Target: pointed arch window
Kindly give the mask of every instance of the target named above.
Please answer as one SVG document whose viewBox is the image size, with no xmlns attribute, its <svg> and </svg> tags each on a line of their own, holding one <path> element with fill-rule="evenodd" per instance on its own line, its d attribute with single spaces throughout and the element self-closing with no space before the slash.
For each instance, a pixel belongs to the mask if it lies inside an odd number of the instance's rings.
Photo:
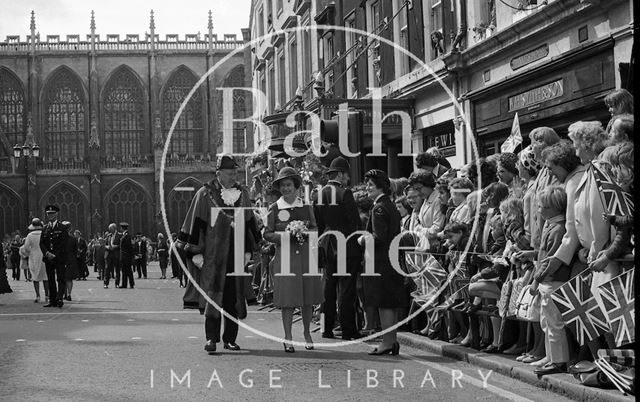
<svg viewBox="0 0 640 402">
<path fill-rule="evenodd" d="M 147 150 L 143 149 L 145 131 L 143 111 L 143 92 L 140 84 L 132 72 L 125 68 L 121 68 L 113 74 L 105 88 L 103 103 L 104 123 L 104 135 L 103 140 L 105 156 L 117 155 L 121 156 L 140 155 Z"/>
<path fill-rule="evenodd" d="M 179 183 L 176 187 L 188 188 L 192 188 L 194 191 L 175 191 L 175 189 L 168 194 L 167 201 L 167 218 L 171 231 L 176 233 L 180 230 L 187 213 L 188 209 L 195 194 L 202 185 L 202 183 L 194 179 L 190 178 Z"/>
<path fill-rule="evenodd" d="M 108 221 L 117 223 L 124 221 L 129 223 L 130 233 L 134 233 L 141 232 L 149 235 L 151 227 L 154 222 L 150 214 L 152 206 L 152 202 L 142 189 L 140 185 L 129 180 L 126 180 L 113 189 L 107 196 L 107 203 Z"/>
<path fill-rule="evenodd" d="M 78 79 L 68 69 L 62 69 L 51 78 L 45 91 L 44 104 L 45 119 L 44 124 L 44 139 L 48 157 L 64 159 L 68 158 L 83 159 L 85 155 L 86 134 L 85 103 L 84 95 L 81 84 Z"/>
<path fill-rule="evenodd" d="M 233 153 L 243 153 L 250 150 L 252 142 L 247 139 L 245 144 L 245 131 L 246 123 L 242 122 L 234 122 L 233 127 Z M 230 88 L 245 87 L 244 82 L 244 67 L 240 65 L 235 67 L 224 81 L 224 88 Z M 233 91 L 233 115 L 234 119 L 246 118 L 246 112 L 245 99 L 246 91 Z M 219 112 L 218 119 L 218 138 L 223 138 L 223 114 Z M 223 111 L 222 98 L 220 94 L 218 100 L 218 110 Z"/>
<path fill-rule="evenodd" d="M 89 225 L 88 210 L 85 205 L 85 196 L 69 184 L 63 183 L 47 196 L 43 203 L 43 210 L 45 205 L 52 204 L 59 206 L 60 210 L 59 214 L 59 218 L 64 221 L 69 221 L 72 225 L 74 229 L 77 229 L 84 233 L 89 233 Z"/>
<path fill-rule="evenodd" d="M 181 114 L 173 133 L 169 147 L 169 154 L 176 153 L 183 155 L 203 152 L 203 140 L 204 136 L 203 115 L 202 109 L 203 105 L 202 97 L 200 91 L 196 91 L 187 104 Z M 179 110 L 180 106 L 197 81 L 196 77 L 188 70 L 184 67 L 177 70 L 171 77 L 166 87 L 162 96 L 163 106 L 163 132 L 166 138 L 174 118 Z"/>
<path fill-rule="evenodd" d="M 0 68 L 0 135 L 4 135 L 9 146 L 12 147 L 16 144 L 22 145 L 25 140 L 25 106 L 24 91 L 20 82 L 11 74 L 5 70 Z M 0 156 L 12 156 L 12 151 L 0 145 Z"/>
<path fill-rule="evenodd" d="M 13 191 L 3 186 L 0 186 L 0 233 L 3 235 L 11 233 L 18 229 L 24 234 L 24 229 L 26 226 L 26 217 L 25 204 L 21 198 Z"/>
</svg>

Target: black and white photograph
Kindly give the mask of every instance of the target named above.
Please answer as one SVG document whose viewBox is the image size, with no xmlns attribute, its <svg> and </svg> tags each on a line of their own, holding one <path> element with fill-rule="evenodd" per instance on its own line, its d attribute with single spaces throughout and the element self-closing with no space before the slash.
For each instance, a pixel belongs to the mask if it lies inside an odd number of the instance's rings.
<svg viewBox="0 0 640 402">
<path fill-rule="evenodd" d="M 635 1 L 627 0 L 151 0 L 0 0 L 0 401 L 536 401 L 635 401 L 635 260 L 634 189 Z"/>
</svg>

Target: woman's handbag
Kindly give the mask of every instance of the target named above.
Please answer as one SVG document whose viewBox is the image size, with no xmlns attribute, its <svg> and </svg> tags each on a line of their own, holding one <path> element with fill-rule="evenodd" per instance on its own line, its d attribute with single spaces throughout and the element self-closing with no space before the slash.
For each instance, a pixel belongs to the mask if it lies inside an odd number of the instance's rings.
<svg viewBox="0 0 640 402">
<path fill-rule="evenodd" d="M 501 290 L 500 298 L 498 302 L 498 308 L 500 317 L 509 317 L 515 315 L 515 310 L 510 309 L 510 301 L 512 297 L 513 285 L 515 280 L 514 277 L 514 272 L 512 271 L 508 280 L 504 284 Z"/>
<path fill-rule="evenodd" d="M 519 295 L 516 307 L 516 317 L 521 320 L 533 322 L 540 322 L 540 316 L 541 302 L 539 292 L 535 295 L 531 295 L 530 290 L 531 285 L 525 285 L 522 289 Z"/>
<path fill-rule="evenodd" d="M 509 302 L 508 309 L 508 313 L 507 317 L 512 317 L 516 316 L 519 298 L 522 291 L 525 286 L 525 278 L 519 277 L 521 278 L 514 279 L 512 286 L 512 290 Z"/>
</svg>

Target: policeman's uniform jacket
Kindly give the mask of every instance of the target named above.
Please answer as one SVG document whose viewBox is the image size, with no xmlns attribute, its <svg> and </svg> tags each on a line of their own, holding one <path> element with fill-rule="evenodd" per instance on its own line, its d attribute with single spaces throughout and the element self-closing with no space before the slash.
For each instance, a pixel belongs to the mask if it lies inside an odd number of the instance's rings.
<svg viewBox="0 0 640 402">
<path fill-rule="evenodd" d="M 66 261 L 65 250 L 68 237 L 68 231 L 58 219 L 53 223 L 50 222 L 45 225 L 40 238 L 40 248 L 43 254 L 43 261 L 51 263 L 64 265 Z M 49 261 L 46 257 L 47 252 L 54 254 L 55 258 Z"/>
<path fill-rule="evenodd" d="M 338 181 L 330 180 L 322 189 L 318 197 L 318 202 L 314 208 L 314 213 L 318 227 L 318 231 L 320 235 L 328 231 L 340 231 L 346 238 L 358 229 L 360 221 L 359 213 L 351 190 L 342 186 Z M 319 246 L 324 252 L 328 263 L 334 266 L 337 262 L 337 243 L 335 236 L 327 235 L 319 240 Z M 347 258 L 361 257 L 361 250 L 357 242 L 357 236 L 353 236 L 347 242 Z"/>
</svg>

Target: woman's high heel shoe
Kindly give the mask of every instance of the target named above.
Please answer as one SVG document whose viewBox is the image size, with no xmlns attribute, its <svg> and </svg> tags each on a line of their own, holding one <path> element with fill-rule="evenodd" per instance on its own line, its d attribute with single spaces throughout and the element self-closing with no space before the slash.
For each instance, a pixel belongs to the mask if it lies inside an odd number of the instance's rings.
<svg viewBox="0 0 640 402">
<path fill-rule="evenodd" d="M 295 351 L 294 346 L 292 345 L 288 345 L 285 343 L 283 343 L 285 353 L 294 353 Z"/>
<path fill-rule="evenodd" d="M 305 334 L 305 346 L 304 346 L 306 350 L 313 350 L 314 348 L 313 342 L 310 334 Z"/>
</svg>

